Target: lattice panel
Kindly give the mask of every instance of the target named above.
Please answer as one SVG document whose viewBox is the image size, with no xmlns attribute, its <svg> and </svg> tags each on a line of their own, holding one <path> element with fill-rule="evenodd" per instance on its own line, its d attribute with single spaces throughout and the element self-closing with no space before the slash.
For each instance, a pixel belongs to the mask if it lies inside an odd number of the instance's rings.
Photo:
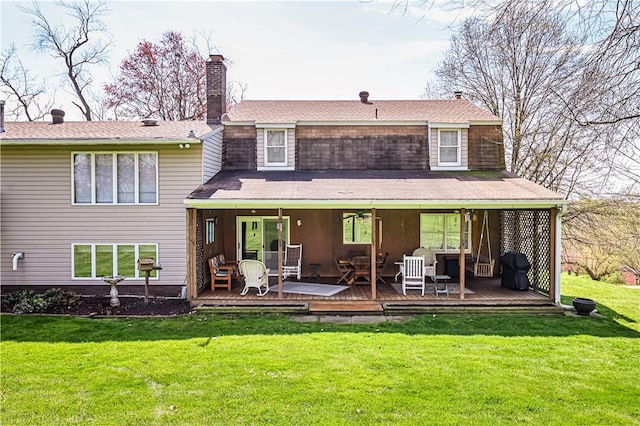
<svg viewBox="0 0 640 426">
<path fill-rule="evenodd" d="M 196 219 L 196 265 L 199 265 L 196 269 L 196 282 L 198 290 L 202 290 L 206 284 L 205 279 L 204 262 L 203 264 L 204 252 L 204 248 L 203 239 L 204 241 L 203 221 L 202 216 L 203 214 L 201 210 L 197 210 Z"/>
<path fill-rule="evenodd" d="M 550 262 L 551 238 L 550 231 L 551 227 L 549 210 L 503 210 L 501 214 L 501 254 L 511 251 L 517 251 L 525 254 L 532 266 L 528 274 L 533 289 L 542 293 L 549 295 L 551 284 L 551 267 Z"/>
</svg>

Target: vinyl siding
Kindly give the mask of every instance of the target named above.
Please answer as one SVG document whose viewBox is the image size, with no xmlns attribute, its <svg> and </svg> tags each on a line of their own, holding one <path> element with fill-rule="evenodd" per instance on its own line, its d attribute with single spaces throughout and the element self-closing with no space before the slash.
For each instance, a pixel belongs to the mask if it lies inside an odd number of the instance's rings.
<svg viewBox="0 0 640 426">
<path fill-rule="evenodd" d="M 135 146 L 65 147 L 32 146 L 2 147 L 1 170 L 1 232 L 0 283 L 4 285 L 48 285 L 54 287 L 69 285 L 104 285 L 101 280 L 72 279 L 71 243 L 158 243 L 159 259 L 163 267 L 159 279 L 152 281 L 152 285 L 182 285 L 186 275 L 186 242 L 184 198 L 201 183 L 200 144 L 193 144 L 190 149 L 179 149 L 177 145 L 163 145 L 156 149 L 146 146 Z M 103 151 L 117 152 L 158 151 L 159 205 L 71 205 L 71 152 L 91 152 Z M 20 251 L 25 253 L 24 259 L 19 260 L 17 272 L 12 270 L 11 252 Z M 144 280 L 130 280 L 126 284 L 143 284 Z"/>
<path fill-rule="evenodd" d="M 222 170 L 223 144 L 223 134 L 221 131 L 214 134 L 203 140 L 203 183 L 208 181 L 220 171 Z"/>
</svg>

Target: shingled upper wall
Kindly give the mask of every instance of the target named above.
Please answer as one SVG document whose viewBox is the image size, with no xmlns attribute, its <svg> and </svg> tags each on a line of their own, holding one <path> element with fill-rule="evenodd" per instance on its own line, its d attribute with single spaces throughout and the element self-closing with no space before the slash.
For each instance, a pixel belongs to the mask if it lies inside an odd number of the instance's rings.
<svg viewBox="0 0 640 426">
<path fill-rule="evenodd" d="M 469 131 L 468 142 L 469 146 L 468 161 L 469 170 L 505 170 L 505 155 L 502 130 L 501 126 L 495 126 L 485 125 L 483 126 L 470 126 Z"/>
<path fill-rule="evenodd" d="M 303 170 L 427 170 L 429 162 L 428 155 L 427 126 L 356 126 L 352 125 L 338 126 L 310 126 L 296 126 L 296 169 Z"/>
<path fill-rule="evenodd" d="M 237 126 L 225 126 L 223 134 L 223 170 L 256 170 L 257 166 L 257 155 L 256 151 L 257 147 L 257 134 L 255 126 L 249 125 L 241 125 Z"/>
</svg>

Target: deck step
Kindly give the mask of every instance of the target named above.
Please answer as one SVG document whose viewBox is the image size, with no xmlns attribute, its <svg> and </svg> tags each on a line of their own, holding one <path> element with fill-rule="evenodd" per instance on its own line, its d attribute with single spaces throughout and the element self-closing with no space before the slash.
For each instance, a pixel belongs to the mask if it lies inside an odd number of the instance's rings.
<svg viewBox="0 0 640 426">
<path fill-rule="evenodd" d="M 367 315 L 382 314 L 384 311 L 380 302 L 370 301 L 309 301 L 309 314 L 339 314 L 343 315 L 348 314 Z"/>
<path fill-rule="evenodd" d="M 524 314 L 547 315 L 563 315 L 564 311 L 562 307 L 548 304 L 544 305 L 538 304 L 525 305 L 523 304 L 507 306 L 509 305 L 494 306 L 484 305 L 441 305 L 391 302 L 382 304 L 385 314 L 414 314 L 437 313 L 473 313 L 496 314 Z"/>
<path fill-rule="evenodd" d="M 307 303 L 268 304 L 252 303 L 219 303 L 212 302 L 208 303 L 203 303 L 194 308 L 198 312 L 225 313 L 280 313 L 301 314 L 305 314 L 309 312 L 309 307 Z"/>
</svg>

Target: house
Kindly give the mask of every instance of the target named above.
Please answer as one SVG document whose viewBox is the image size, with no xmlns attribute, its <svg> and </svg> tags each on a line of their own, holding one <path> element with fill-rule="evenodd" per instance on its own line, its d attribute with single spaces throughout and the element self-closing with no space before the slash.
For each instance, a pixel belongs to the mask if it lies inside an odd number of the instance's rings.
<svg viewBox="0 0 640 426">
<path fill-rule="evenodd" d="M 4 123 L 0 134 L 2 191 L 1 280 L 3 289 L 66 287 L 89 293 L 105 293 L 104 275 L 126 275 L 123 293 L 141 294 L 144 278 L 136 266 L 137 259 L 151 257 L 163 267 L 150 276 L 154 295 L 177 295 L 184 285 L 192 304 L 255 302 L 257 295 L 240 296 L 241 283 L 236 280 L 231 290 L 212 289 L 208 260 L 221 253 L 232 261 L 250 258 L 262 260 L 269 268 L 274 291 L 260 298 L 260 303 L 276 304 L 319 299 L 315 297 L 283 293 L 282 261 L 284 243 L 303 244 L 302 279 L 318 274 L 324 283 L 335 283 L 340 277 L 337 260 L 358 253 L 369 256 L 373 266 L 381 255 L 389 259 L 382 269 L 372 267 L 369 279 L 356 282 L 333 299 L 347 303 L 392 301 L 497 305 L 559 302 L 560 245 L 560 217 L 566 205 L 562 196 L 505 171 L 502 120 L 465 100 L 460 93 L 447 100 L 380 101 L 362 91 L 354 101 L 243 101 L 226 113 L 226 68 L 221 55 L 212 55 L 207 63 L 207 122 L 66 122 L 56 113 L 52 123 Z M 399 295 L 391 285 L 398 271 L 394 261 L 422 246 L 436 253 L 438 274 L 449 276 L 458 287 L 458 295 Z M 500 255 L 512 251 L 523 252 L 531 263 L 529 292 L 518 292 L 500 287 Z M 489 258 L 494 264 L 480 279 L 472 272 L 474 264 L 490 265 Z"/>
<path fill-rule="evenodd" d="M 152 271 L 149 281 L 154 295 L 177 296 L 186 279 L 184 196 L 217 172 L 203 162 L 203 148 L 222 136 L 222 127 L 201 122 L 159 122 L 152 120 L 141 122 L 65 122 L 62 111 L 54 110 L 52 122 L 3 122 L 0 137 L 1 161 L 1 234 L 0 279 L 4 293 L 17 289 L 29 288 L 37 291 L 57 287 L 89 294 L 109 294 L 102 276 L 125 275 L 121 294 L 141 294 L 146 274 L 137 269 L 138 258 L 152 258 L 161 265 L 162 271 Z"/>
<path fill-rule="evenodd" d="M 502 120 L 469 102 L 456 92 L 453 99 L 398 101 L 372 99 L 367 92 L 359 92 L 359 99 L 343 101 L 243 101 L 221 117 L 209 114 L 208 120 L 220 119 L 223 126 L 222 139 L 215 141 L 222 156 L 216 166 L 221 171 L 194 191 L 184 200 L 187 210 L 187 240 L 188 296 L 195 303 L 243 300 L 236 292 L 210 290 L 207 260 L 219 252 L 231 259 L 259 258 L 268 266 L 279 291 L 261 298 L 268 301 L 305 299 L 282 293 L 281 242 L 303 244 L 303 276 L 318 272 L 334 283 L 340 276 L 336 260 L 357 251 L 371 257 L 371 265 L 384 252 L 394 261 L 422 246 L 437 252 L 439 274 L 447 274 L 460 283 L 459 299 L 465 299 L 466 270 L 476 262 L 495 261 L 488 277 L 499 283 L 500 271 L 497 259 L 509 250 L 525 253 L 533 266 L 529 272 L 532 292 L 551 302 L 559 302 L 560 243 L 560 216 L 566 204 L 562 196 L 505 171 Z M 394 264 L 382 271 L 372 268 L 370 281 L 359 287 L 357 299 L 382 300 L 377 274 L 395 276 Z M 218 84 L 225 81 L 226 69 L 221 56 L 213 54 L 207 64 L 209 93 L 223 93 Z M 209 111 L 222 111 L 223 99 L 210 97 Z M 501 295 L 488 296 L 488 302 L 506 303 L 517 296 Z"/>
</svg>

